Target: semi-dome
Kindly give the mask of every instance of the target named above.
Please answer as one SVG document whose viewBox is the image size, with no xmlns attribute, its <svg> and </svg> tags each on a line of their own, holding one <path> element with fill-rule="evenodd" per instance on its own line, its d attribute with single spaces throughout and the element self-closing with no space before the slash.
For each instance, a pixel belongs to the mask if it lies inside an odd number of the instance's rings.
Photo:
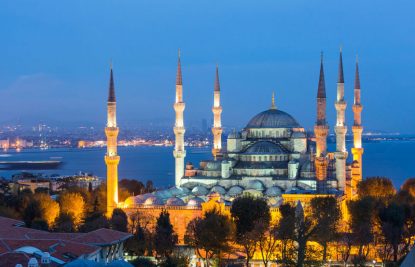
<svg viewBox="0 0 415 267">
<path fill-rule="evenodd" d="M 225 195 L 226 193 L 226 191 L 224 187 L 217 185 L 216 185 L 212 187 L 210 191 L 212 193 L 219 193 L 221 195 Z"/>
<path fill-rule="evenodd" d="M 163 199 L 161 199 L 156 196 L 151 196 L 149 197 L 145 200 L 144 205 L 148 206 L 157 205 L 162 205 L 164 204 L 162 200 Z"/>
<path fill-rule="evenodd" d="M 249 181 L 247 188 L 247 189 L 251 189 L 259 191 L 263 191 L 264 190 L 264 186 L 262 182 L 258 180 L 251 180 L 253 181 Z"/>
<path fill-rule="evenodd" d="M 172 187 L 168 189 L 169 193 L 173 196 L 177 196 L 184 195 L 189 193 L 189 189 L 188 189 L 184 187 L 179 187 L 176 186 Z"/>
<path fill-rule="evenodd" d="M 271 197 L 279 196 L 283 193 L 282 192 L 281 188 L 280 188 L 276 186 L 271 186 L 273 187 L 268 188 L 265 193 L 266 196 Z"/>
<path fill-rule="evenodd" d="M 251 119 L 245 128 L 298 128 L 302 127 L 299 124 L 292 116 L 285 112 L 277 109 L 269 109 L 258 114 Z"/>
<path fill-rule="evenodd" d="M 173 198 L 169 198 L 166 202 L 166 205 L 169 206 L 184 206 L 185 204 L 183 200 L 179 198 L 175 197 L 171 197 Z"/>
<path fill-rule="evenodd" d="M 239 195 L 243 192 L 244 189 L 242 187 L 235 185 L 236 186 L 232 186 L 228 191 L 228 195 L 232 197 Z"/>
<path fill-rule="evenodd" d="M 287 154 L 283 148 L 279 145 L 273 142 L 269 141 L 258 141 L 246 149 L 245 154 Z"/>
<path fill-rule="evenodd" d="M 188 201 L 187 206 L 194 207 L 200 207 L 201 205 L 204 201 L 204 200 L 198 197 L 193 197 L 195 198 L 192 198 Z"/>
<path fill-rule="evenodd" d="M 195 187 L 194 187 L 191 192 L 193 192 L 191 193 L 197 196 L 204 196 L 208 194 L 209 192 L 209 191 L 205 186 L 199 185 Z"/>
</svg>

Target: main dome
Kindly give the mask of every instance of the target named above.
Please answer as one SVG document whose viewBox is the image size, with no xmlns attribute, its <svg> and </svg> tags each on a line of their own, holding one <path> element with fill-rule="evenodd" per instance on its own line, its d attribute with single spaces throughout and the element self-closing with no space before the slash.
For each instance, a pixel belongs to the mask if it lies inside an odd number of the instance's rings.
<svg viewBox="0 0 415 267">
<path fill-rule="evenodd" d="M 292 116 L 285 112 L 277 109 L 269 109 L 258 114 L 251 119 L 245 128 L 298 128 L 302 127 L 299 124 Z"/>
</svg>

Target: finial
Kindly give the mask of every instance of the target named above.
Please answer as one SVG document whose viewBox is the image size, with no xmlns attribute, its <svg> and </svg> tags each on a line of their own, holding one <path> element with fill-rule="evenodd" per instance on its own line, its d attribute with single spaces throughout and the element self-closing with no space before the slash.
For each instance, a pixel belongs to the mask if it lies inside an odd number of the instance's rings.
<svg viewBox="0 0 415 267">
<path fill-rule="evenodd" d="M 339 64 L 338 75 L 338 83 L 344 83 L 344 76 L 343 69 L 342 52 L 342 46 L 340 46 Z"/>
<path fill-rule="evenodd" d="M 112 71 L 113 67 L 113 62 L 111 57 L 110 62 L 110 68 Z"/>
<path fill-rule="evenodd" d="M 320 54 L 321 62 L 322 64 L 323 62 L 324 54 L 322 50 L 321 52 L 321 56 Z"/>
<path fill-rule="evenodd" d="M 272 96 L 272 100 L 271 109 L 276 109 L 275 100 L 275 93 L 273 90 Z"/>
<path fill-rule="evenodd" d="M 181 68 L 180 51 L 180 47 L 178 50 L 178 59 L 177 68 L 176 81 L 176 85 L 182 85 L 182 75 Z"/>
<path fill-rule="evenodd" d="M 341 43 L 339 49 L 340 53 L 342 53 L 342 49 L 343 45 Z"/>
<path fill-rule="evenodd" d="M 178 58 L 180 58 L 181 52 L 180 53 L 180 48 L 178 48 Z"/>
<path fill-rule="evenodd" d="M 359 62 L 358 54 L 356 54 L 356 64 L 360 63 Z"/>
</svg>

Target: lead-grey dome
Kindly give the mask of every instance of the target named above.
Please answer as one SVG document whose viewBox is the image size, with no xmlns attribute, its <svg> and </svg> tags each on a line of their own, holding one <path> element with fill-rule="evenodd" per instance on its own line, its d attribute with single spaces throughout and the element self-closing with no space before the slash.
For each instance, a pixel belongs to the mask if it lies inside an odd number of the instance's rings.
<svg viewBox="0 0 415 267">
<path fill-rule="evenodd" d="M 244 153 L 245 154 L 287 154 L 286 152 L 280 145 L 270 141 L 259 141 L 248 147 Z"/>
<path fill-rule="evenodd" d="M 302 127 L 298 123 L 292 116 L 285 112 L 277 109 L 269 109 L 258 114 L 251 119 L 245 128 L 297 128 Z"/>
</svg>

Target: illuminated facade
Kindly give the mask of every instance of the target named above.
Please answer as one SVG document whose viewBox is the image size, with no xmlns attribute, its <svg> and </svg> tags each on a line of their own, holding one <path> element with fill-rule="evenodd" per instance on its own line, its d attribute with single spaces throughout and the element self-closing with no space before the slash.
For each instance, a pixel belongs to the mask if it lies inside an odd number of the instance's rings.
<svg viewBox="0 0 415 267">
<path fill-rule="evenodd" d="M 120 159 L 117 153 L 117 137 L 119 132 L 119 128 L 117 127 L 116 114 L 116 104 L 115 91 L 112 66 L 111 65 L 109 87 L 109 92 L 107 104 L 107 124 L 105 129 L 105 133 L 107 138 L 107 152 L 105 156 L 105 161 L 107 168 L 107 214 L 111 214 L 113 209 L 117 207 L 118 203 L 118 166 Z"/>
</svg>

